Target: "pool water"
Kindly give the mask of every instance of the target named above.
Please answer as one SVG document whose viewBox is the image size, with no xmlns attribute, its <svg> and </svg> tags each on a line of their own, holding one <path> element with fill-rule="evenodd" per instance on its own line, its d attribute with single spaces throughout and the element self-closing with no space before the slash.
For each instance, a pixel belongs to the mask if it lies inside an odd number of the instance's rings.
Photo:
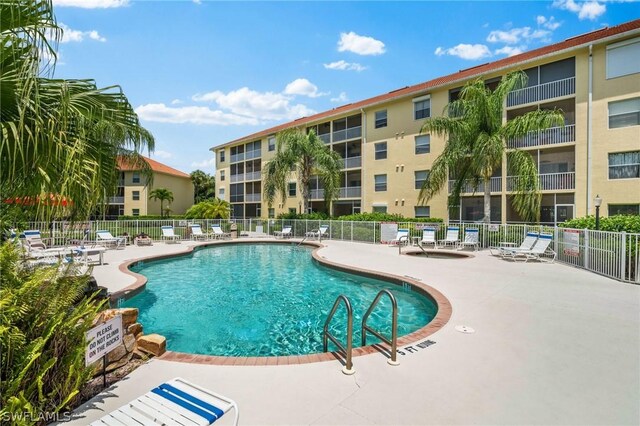
<svg viewBox="0 0 640 426">
<path fill-rule="evenodd" d="M 145 290 L 124 303 L 123 307 L 136 307 L 140 309 L 139 320 L 147 333 L 158 333 L 166 337 L 168 349 L 180 352 L 226 356 L 279 356 L 308 354 L 322 352 L 322 330 L 327 317 L 338 295 L 343 294 L 349 298 L 354 312 L 354 348 L 362 343 L 360 331 L 362 317 L 379 291 L 383 289 L 390 289 L 398 301 L 398 336 L 406 335 L 424 326 L 435 316 L 437 309 L 432 301 L 419 293 L 381 281 L 336 271 L 320 265 L 312 259 L 310 248 L 279 244 L 235 244 L 195 250 L 191 255 L 137 264 L 130 270 L 143 274 L 148 280 Z M 368 323 L 386 335 L 391 335 L 391 304 L 385 296 L 369 318 Z M 330 328 L 340 341 L 345 341 L 346 315 L 343 304 L 335 315 Z M 367 344 L 378 342 L 374 336 L 368 335 Z M 330 341 L 330 350 L 336 349 Z"/>
</svg>

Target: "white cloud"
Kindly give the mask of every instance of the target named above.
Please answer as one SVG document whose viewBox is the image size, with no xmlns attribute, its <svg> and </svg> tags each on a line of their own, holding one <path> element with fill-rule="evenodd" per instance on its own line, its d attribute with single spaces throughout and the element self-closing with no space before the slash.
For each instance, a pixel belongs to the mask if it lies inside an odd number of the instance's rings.
<svg viewBox="0 0 640 426">
<path fill-rule="evenodd" d="M 76 7 L 89 9 L 98 8 L 114 8 L 121 7 L 129 5 L 129 0 L 53 0 L 54 6 L 61 7 Z"/>
<path fill-rule="evenodd" d="M 77 42 L 81 42 L 87 37 L 93 40 L 103 42 L 107 42 L 106 38 L 100 35 L 96 30 L 86 31 L 81 31 L 72 29 L 63 23 L 59 24 L 63 31 L 63 35 L 60 41 L 62 43 Z"/>
<path fill-rule="evenodd" d="M 160 150 L 159 150 L 152 152 L 152 156 L 164 159 L 168 159 L 173 157 L 173 154 L 169 152 Z"/>
<path fill-rule="evenodd" d="M 324 68 L 328 69 L 339 70 L 351 70 L 360 72 L 368 68 L 358 63 L 350 63 L 343 60 L 339 61 L 334 62 L 327 64 L 323 64 Z"/>
<path fill-rule="evenodd" d="M 488 42 L 495 43 L 516 44 L 522 41 L 528 41 L 536 39 L 546 39 L 551 33 L 550 31 L 541 29 L 533 30 L 529 27 L 523 27 L 521 28 L 513 28 L 507 31 L 497 30 L 491 31 L 486 39 Z"/>
<path fill-rule="evenodd" d="M 331 102 L 342 103 L 342 102 L 346 102 L 349 100 L 347 96 L 346 92 L 341 92 L 337 97 L 333 98 L 330 99 Z"/>
<path fill-rule="evenodd" d="M 193 0 L 193 4 L 194 3 L 199 5 L 202 4 L 202 0 Z"/>
<path fill-rule="evenodd" d="M 482 44 L 458 44 L 458 45 L 447 49 L 440 47 L 437 48 L 434 53 L 438 56 L 446 55 L 455 56 L 468 60 L 475 60 L 483 58 L 492 56 L 490 49 L 486 45 Z"/>
<path fill-rule="evenodd" d="M 504 46 L 505 47 L 495 50 L 495 54 L 497 55 L 504 54 L 508 56 L 513 56 L 521 53 L 525 50 L 524 47 L 520 47 Z"/>
<path fill-rule="evenodd" d="M 171 101 L 171 105 L 178 105 L 183 103 L 183 101 L 179 99 L 175 99 Z"/>
<path fill-rule="evenodd" d="M 261 124 L 259 120 L 255 118 L 242 116 L 235 114 L 230 114 L 217 110 L 213 110 L 207 107 L 191 106 L 172 108 L 161 103 L 159 104 L 148 104 L 137 107 L 135 111 L 142 120 L 157 122 L 174 123 L 188 123 L 202 125 L 256 125 Z"/>
<path fill-rule="evenodd" d="M 198 162 L 193 162 L 191 163 L 191 167 L 201 169 L 209 167 L 214 167 L 215 165 L 215 157 L 212 157 L 212 158 Z"/>
<path fill-rule="evenodd" d="M 591 0 L 583 2 L 577 2 L 573 0 L 554 0 L 552 6 L 560 9 L 565 10 L 578 14 L 580 20 L 588 19 L 590 20 L 594 20 L 606 12 L 606 6 L 597 0 Z"/>
<path fill-rule="evenodd" d="M 342 52 L 347 51 L 362 55 L 379 55 L 385 53 L 385 45 L 382 41 L 366 36 L 360 36 L 354 32 L 340 33 L 340 39 L 338 43 L 338 51 Z"/>
<path fill-rule="evenodd" d="M 323 96 L 329 93 L 318 92 L 318 87 L 305 78 L 298 78 L 287 85 L 283 93 L 289 95 L 296 95 L 307 96 L 313 98 Z"/>
</svg>

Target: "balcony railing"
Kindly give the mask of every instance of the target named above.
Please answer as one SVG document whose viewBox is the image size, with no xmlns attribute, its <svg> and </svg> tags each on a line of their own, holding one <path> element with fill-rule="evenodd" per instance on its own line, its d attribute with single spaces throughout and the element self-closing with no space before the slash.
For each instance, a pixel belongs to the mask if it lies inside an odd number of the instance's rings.
<svg viewBox="0 0 640 426">
<path fill-rule="evenodd" d="M 353 168 L 357 168 L 361 167 L 362 163 L 362 159 L 360 155 L 356 157 L 350 157 L 342 159 L 343 163 L 343 168 L 346 169 Z"/>
<path fill-rule="evenodd" d="M 361 198 L 361 187 L 342 187 L 340 189 L 339 198 Z M 311 189 L 310 192 L 310 199 L 317 200 L 324 199 L 324 189 Z"/>
<path fill-rule="evenodd" d="M 107 204 L 124 204 L 124 196 L 111 196 L 113 197 L 108 197 L 107 202 Z"/>
<path fill-rule="evenodd" d="M 571 190 L 575 189 L 575 172 L 563 172 L 561 173 L 557 173 L 539 174 L 540 190 Z M 513 191 L 516 189 L 516 183 L 519 176 L 509 176 L 507 179 L 507 191 Z"/>
<path fill-rule="evenodd" d="M 247 151 L 245 154 L 245 159 L 247 160 L 255 158 L 260 158 L 261 156 L 261 150 L 254 150 L 252 151 Z"/>
<path fill-rule="evenodd" d="M 261 201 L 261 195 L 260 193 L 256 193 L 254 194 L 246 194 L 245 197 L 245 201 L 248 202 L 257 202 Z"/>
<path fill-rule="evenodd" d="M 531 103 L 554 98 L 575 94 L 575 77 L 568 78 L 521 89 L 510 92 L 507 97 L 507 107 Z"/>
<path fill-rule="evenodd" d="M 311 189 L 310 192 L 310 199 L 316 200 L 320 199 L 324 199 L 324 189 Z"/>
<path fill-rule="evenodd" d="M 492 177 L 490 180 L 490 192 L 501 192 L 502 188 L 502 177 Z M 462 187 L 461 193 L 474 193 L 474 190 L 471 182 L 466 182 Z M 480 182 L 477 189 L 475 193 L 484 193 L 484 182 Z M 452 192 L 455 185 L 455 180 L 449 180 L 448 185 L 449 193 Z"/>
<path fill-rule="evenodd" d="M 243 161 L 245 157 L 245 154 L 243 153 L 239 153 L 241 154 L 234 154 L 230 156 L 230 161 L 231 163 L 235 163 L 241 161 Z"/>
<path fill-rule="evenodd" d="M 327 134 L 323 134 L 317 135 L 319 139 L 321 139 L 325 144 L 329 144 L 331 141 L 331 134 L 329 133 L 325 133 Z"/>
<path fill-rule="evenodd" d="M 245 175 L 243 174 L 233 174 L 229 176 L 232 183 L 244 181 L 245 179 Z"/>
<path fill-rule="evenodd" d="M 571 124 L 563 127 L 555 127 L 537 132 L 531 132 L 524 137 L 508 139 L 507 148 L 525 148 L 538 146 L 551 145 L 569 142 L 575 142 L 575 125 Z"/>
<path fill-rule="evenodd" d="M 341 130 L 335 131 L 333 133 L 333 142 L 336 142 L 349 139 L 357 138 L 361 137 L 362 131 L 361 126 L 356 126 L 358 127 L 353 127 Z"/>
<path fill-rule="evenodd" d="M 255 171 L 253 172 L 247 172 L 245 175 L 245 179 L 246 181 L 253 180 L 260 180 L 261 178 L 261 171 Z"/>
<path fill-rule="evenodd" d="M 125 183 L 124 179 L 119 179 L 117 185 L 120 187 L 125 185 Z"/>
</svg>

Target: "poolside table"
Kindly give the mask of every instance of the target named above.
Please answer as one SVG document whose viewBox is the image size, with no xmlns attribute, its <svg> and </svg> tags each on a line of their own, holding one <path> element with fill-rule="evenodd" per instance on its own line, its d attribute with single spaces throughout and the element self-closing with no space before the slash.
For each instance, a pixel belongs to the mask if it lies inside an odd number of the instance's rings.
<svg viewBox="0 0 640 426">
<path fill-rule="evenodd" d="M 84 263 L 88 265 L 89 259 L 88 261 L 88 256 L 92 256 L 97 255 L 99 256 L 99 264 L 103 266 L 103 255 L 106 250 L 106 247 L 96 246 L 98 247 L 86 248 L 79 248 L 74 251 L 81 255 Z"/>
</svg>

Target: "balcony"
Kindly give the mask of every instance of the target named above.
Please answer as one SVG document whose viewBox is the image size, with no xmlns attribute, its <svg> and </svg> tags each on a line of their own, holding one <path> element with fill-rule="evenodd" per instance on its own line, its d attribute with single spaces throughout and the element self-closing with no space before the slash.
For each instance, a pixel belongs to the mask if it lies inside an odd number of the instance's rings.
<svg viewBox="0 0 640 426">
<path fill-rule="evenodd" d="M 342 159 L 343 165 L 343 169 L 356 168 L 360 168 L 362 165 L 362 160 L 361 156 L 356 156 L 358 157 L 350 157 Z"/>
<path fill-rule="evenodd" d="M 342 198 L 360 198 L 361 196 L 361 187 L 342 187 L 344 188 L 340 188 L 340 193 L 339 197 Z"/>
<path fill-rule="evenodd" d="M 329 144 L 331 141 L 331 134 L 329 133 L 325 133 L 327 134 L 323 134 L 317 135 L 319 139 L 323 141 L 325 144 Z"/>
<path fill-rule="evenodd" d="M 502 177 L 492 177 L 490 180 L 490 192 L 502 192 Z M 474 190 L 471 182 L 464 182 L 466 183 L 462 186 L 461 193 L 474 193 Z M 480 182 L 477 189 L 475 193 L 484 193 L 484 182 Z M 449 193 L 452 192 L 455 184 L 455 180 L 449 180 L 448 185 Z"/>
<path fill-rule="evenodd" d="M 247 160 L 261 157 L 261 150 L 254 150 L 252 151 L 247 151 L 245 154 L 245 159 Z"/>
<path fill-rule="evenodd" d="M 549 99 L 575 94 L 575 77 L 568 78 L 521 89 L 510 92 L 507 97 L 507 107 L 509 107 L 537 102 Z"/>
<path fill-rule="evenodd" d="M 245 175 L 245 179 L 243 179 L 247 181 L 256 180 L 260 180 L 261 178 L 261 171 L 256 171 L 252 172 L 247 172 Z"/>
<path fill-rule="evenodd" d="M 124 179 L 118 179 L 117 186 L 121 187 L 124 186 L 125 186 L 125 183 Z"/>
<path fill-rule="evenodd" d="M 124 196 L 111 196 L 113 197 L 108 197 L 107 202 L 107 204 L 124 204 Z"/>
<path fill-rule="evenodd" d="M 555 127 L 537 132 L 531 132 L 524 137 L 508 139 L 507 148 L 525 148 L 558 144 L 570 142 L 575 142 L 575 125 L 571 124 L 563 127 Z"/>
<path fill-rule="evenodd" d="M 341 130 L 335 131 L 332 133 L 333 137 L 333 143 L 349 139 L 358 138 L 362 136 L 362 130 L 361 126 L 356 126 L 358 127 L 353 127 Z"/>
<path fill-rule="evenodd" d="M 234 154 L 230 155 L 230 163 L 234 163 L 239 162 L 244 160 L 245 156 L 244 152 L 239 154 Z"/>
<path fill-rule="evenodd" d="M 260 193 L 257 193 L 253 194 L 246 194 L 245 197 L 245 202 L 260 202 L 261 200 L 261 195 Z"/>
<path fill-rule="evenodd" d="M 245 175 L 243 174 L 232 174 L 231 176 L 230 174 L 230 179 L 231 183 L 240 182 L 245 180 Z"/>
<path fill-rule="evenodd" d="M 310 192 L 310 199 L 317 200 L 324 199 L 324 189 L 311 189 Z"/>
<path fill-rule="evenodd" d="M 553 190 L 575 190 L 575 172 L 565 172 L 561 173 L 539 174 L 540 187 L 538 188 L 542 191 Z M 517 176 L 509 176 L 507 179 L 507 191 L 515 191 Z"/>
</svg>

